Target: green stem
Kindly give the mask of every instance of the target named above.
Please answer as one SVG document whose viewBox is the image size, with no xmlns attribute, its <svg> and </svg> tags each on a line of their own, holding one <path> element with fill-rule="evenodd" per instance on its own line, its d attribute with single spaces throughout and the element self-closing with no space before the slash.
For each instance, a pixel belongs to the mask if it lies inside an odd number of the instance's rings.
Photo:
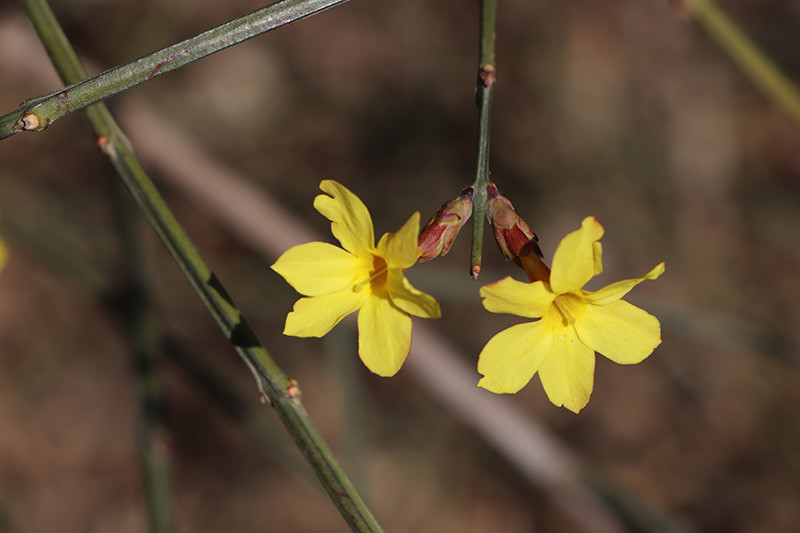
<svg viewBox="0 0 800 533">
<path fill-rule="evenodd" d="M 56 120 L 73 111 L 77 111 L 127 89 L 214 53 L 266 32 L 273 30 L 348 0 L 282 0 L 273 4 L 216 27 L 198 35 L 121 66 L 112 69 L 87 79 L 85 74 L 79 77 L 71 77 L 72 84 L 55 92 L 28 100 L 16 110 L 0 117 L 0 140 L 22 131 L 41 131 Z"/>
<path fill-rule="evenodd" d="M 86 108 L 85 113 L 96 136 L 101 150 L 106 154 L 190 284 L 242 359 L 252 372 L 264 397 L 268 399 L 342 515 L 354 531 L 382 531 L 361 497 L 346 475 L 295 393 L 296 387 L 281 370 L 258 340 L 220 283 L 169 209 L 127 144 L 125 137 L 103 103 Z M 22 0 L 23 5 L 53 60 L 60 62 L 55 65 L 66 84 L 86 76 L 77 57 L 45 0 Z"/>
<path fill-rule="evenodd" d="M 480 55 L 476 93 L 477 104 L 479 113 L 477 162 L 475 179 L 472 185 L 474 193 L 473 200 L 473 228 L 471 252 L 470 274 L 475 280 L 480 274 L 486 211 L 486 188 L 489 183 L 489 159 L 491 116 L 491 106 L 493 90 L 496 79 L 495 54 L 497 0 L 482 0 L 481 5 L 480 30 Z"/>
<path fill-rule="evenodd" d="M 784 75 L 769 58 L 765 56 L 749 38 L 710 0 L 684 0 L 684 2 L 699 23 L 718 45 L 756 86 L 773 105 L 780 110 L 795 127 L 800 129 L 800 93 L 795 84 Z"/>
</svg>

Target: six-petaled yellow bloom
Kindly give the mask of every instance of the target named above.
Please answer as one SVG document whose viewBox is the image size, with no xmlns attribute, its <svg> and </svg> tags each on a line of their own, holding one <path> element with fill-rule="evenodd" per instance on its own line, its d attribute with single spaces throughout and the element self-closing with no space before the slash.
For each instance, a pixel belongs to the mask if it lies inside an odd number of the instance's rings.
<svg viewBox="0 0 800 533">
<path fill-rule="evenodd" d="M 284 334 L 299 337 L 322 337 L 346 316 L 358 310 L 359 356 L 368 369 L 381 376 L 392 376 L 400 369 L 410 350 L 412 323 L 409 315 L 437 319 L 440 315 L 439 304 L 433 297 L 414 288 L 402 272 L 416 262 L 420 255 L 417 249 L 420 220 L 419 213 L 415 213 L 396 233 L 385 233 L 375 247 L 373 225 L 369 212 L 361 200 L 341 184 L 331 180 L 323 180 L 319 186 L 324 193 L 315 198 L 314 207 L 331 222 L 332 233 L 341 244 L 342 248 L 327 243 L 313 242 L 296 246 L 286 251 L 271 268 L 279 274 L 300 293 L 306 296 L 297 301 L 286 319 Z"/>
<path fill-rule="evenodd" d="M 618 282 L 597 291 L 586 291 L 582 288 L 594 276 L 602 271 L 600 239 L 604 228 L 592 217 L 586 217 L 580 229 L 567 235 L 560 243 L 554 255 L 549 279 L 524 283 L 508 277 L 480 289 L 484 307 L 491 312 L 513 314 L 539 320 L 510 327 L 491 338 L 479 355 L 478 370 L 483 376 L 478 385 L 495 393 L 516 393 L 538 372 L 546 394 L 554 404 L 578 413 L 587 404 L 593 388 L 595 351 L 620 364 L 641 363 L 660 343 L 660 325 L 657 318 L 621 299 L 635 286 L 645 279 L 655 279 L 665 271 L 663 261 L 642 277 Z"/>
</svg>

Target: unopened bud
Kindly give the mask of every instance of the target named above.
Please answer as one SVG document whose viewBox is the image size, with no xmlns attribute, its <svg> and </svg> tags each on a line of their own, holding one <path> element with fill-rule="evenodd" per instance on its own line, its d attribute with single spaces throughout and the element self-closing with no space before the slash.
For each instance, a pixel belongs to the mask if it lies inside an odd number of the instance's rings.
<svg viewBox="0 0 800 533">
<path fill-rule="evenodd" d="M 532 253 L 539 257 L 544 257 L 538 245 L 538 238 L 525 221 L 518 216 L 509 200 L 501 195 L 494 184 L 490 184 L 487 188 L 487 218 L 493 227 L 497 244 L 505 257 L 519 265 L 519 258 L 532 254 Z"/>
<path fill-rule="evenodd" d="M 427 223 L 422 230 L 418 242 L 418 250 L 421 255 L 419 259 L 420 262 L 428 261 L 438 256 L 447 254 L 460 230 L 470 217 L 472 213 L 472 205 L 473 191 L 472 187 L 467 187 L 455 198 L 445 203 Z"/>
</svg>

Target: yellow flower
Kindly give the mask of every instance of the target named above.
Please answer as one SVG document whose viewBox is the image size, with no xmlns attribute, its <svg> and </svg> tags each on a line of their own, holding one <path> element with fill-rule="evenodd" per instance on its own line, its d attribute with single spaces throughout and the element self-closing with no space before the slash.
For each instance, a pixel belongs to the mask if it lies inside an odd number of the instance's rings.
<svg viewBox="0 0 800 533">
<path fill-rule="evenodd" d="M 409 315 L 431 318 L 440 317 L 439 304 L 433 297 L 414 288 L 403 274 L 403 270 L 413 265 L 420 255 L 417 249 L 420 220 L 419 213 L 414 213 L 397 233 L 385 233 L 375 247 L 372 220 L 366 207 L 359 198 L 341 184 L 331 180 L 323 180 L 319 188 L 327 194 L 317 195 L 313 206 L 331 222 L 332 234 L 341 242 L 342 248 L 327 243 L 313 242 L 293 247 L 285 252 L 271 267 L 299 292 L 307 297 L 299 299 L 287 317 L 283 334 L 300 337 L 322 337 L 347 315 L 358 310 L 359 357 L 372 372 L 382 376 L 393 376 L 401 367 L 410 350 L 412 323 Z"/>
<path fill-rule="evenodd" d="M 539 320 L 510 327 L 491 338 L 479 356 L 478 371 L 484 376 L 477 385 L 496 393 L 516 393 L 538 372 L 545 391 L 551 402 L 577 413 L 588 403 L 593 388 L 595 351 L 620 364 L 641 363 L 660 343 L 660 324 L 655 317 L 621 299 L 636 285 L 646 279 L 657 279 L 665 270 L 663 261 L 642 277 L 618 282 L 597 291 L 586 291 L 581 288 L 594 276 L 602 271 L 600 239 L 604 228 L 592 217 L 586 217 L 580 229 L 569 234 L 561 241 L 554 256 L 549 279 L 541 279 L 547 268 L 541 263 L 535 267 L 538 258 L 530 255 L 522 260 L 530 277 L 535 272 L 540 279 L 528 284 L 508 277 L 480 289 L 484 307 L 491 312 L 513 314 Z"/>
</svg>

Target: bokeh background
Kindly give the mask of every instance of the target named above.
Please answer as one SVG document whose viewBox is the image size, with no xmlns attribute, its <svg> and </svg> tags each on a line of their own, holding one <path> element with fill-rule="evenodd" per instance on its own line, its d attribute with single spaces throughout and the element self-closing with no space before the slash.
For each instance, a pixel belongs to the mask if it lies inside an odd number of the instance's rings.
<svg viewBox="0 0 800 533">
<path fill-rule="evenodd" d="M 491 162 L 493 180 L 535 230 L 546 255 L 590 213 L 603 222 L 605 271 L 592 288 L 642 274 L 663 259 L 668 267 L 662 279 L 640 285 L 627 299 L 661 318 L 664 342 L 645 363 L 625 368 L 598 357 L 593 399 L 579 416 L 549 404 L 537 378 L 509 401 L 581 464 L 584 484 L 620 531 L 797 531 L 800 526 L 800 305 L 800 134 L 753 87 L 680 7 L 662 2 L 511 0 L 500 4 Z M 473 94 L 477 62 L 478 3 L 464 0 L 385 2 L 354 1 L 235 47 L 112 98 L 107 104 L 126 121 L 151 117 L 131 138 L 133 145 L 167 129 L 331 241 L 326 221 L 311 207 L 320 179 L 336 178 L 360 196 L 372 211 L 377 233 L 396 230 L 414 210 L 426 218 L 473 179 L 477 120 Z M 140 417 L 130 339 L 113 297 L 127 280 L 120 215 L 132 204 L 77 113 L 36 134 L 17 135 L 0 143 L 0 233 L 11 249 L 10 261 L 0 276 L 0 532 L 139 532 L 147 529 L 136 436 Z M 194 199 L 149 152 L 141 157 L 168 202 L 275 359 L 303 388 L 303 401 L 388 532 L 593 531 L 569 496 L 522 473 L 466 419 L 441 401 L 405 367 L 394 379 L 377 378 L 355 363 L 355 331 L 343 323 L 325 340 L 285 338 L 280 331 L 297 294 L 267 267 L 273 261 Z M 161 441 L 171 458 L 177 531 L 342 531 L 347 528 L 269 408 L 261 406 L 252 379 L 140 215 L 133 217 L 162 348 L 157 365 L 168 428 Z M 150 2 L 144 1 L 58 0 L 52 7 L 92 73 L 115 66 L 261 7 L 251 0 Z M 462 235 L 448 256 L 408 272 L 416 285 L 439 298 L 444 316 L 435 325 L 473 369 L 478 352 L 493 334 L 518 320 L 482 311 L 476 285 L 468 276 L 468 238 Z M 18 5 L 0 3 L 0 113 L 60 86 Z M 800 5 L 794 1 L 724 0 L 720 4 L 793 80 L 800 78 Z M 519 274 L 487 240 L 481 283 Z"/>
</svg>

